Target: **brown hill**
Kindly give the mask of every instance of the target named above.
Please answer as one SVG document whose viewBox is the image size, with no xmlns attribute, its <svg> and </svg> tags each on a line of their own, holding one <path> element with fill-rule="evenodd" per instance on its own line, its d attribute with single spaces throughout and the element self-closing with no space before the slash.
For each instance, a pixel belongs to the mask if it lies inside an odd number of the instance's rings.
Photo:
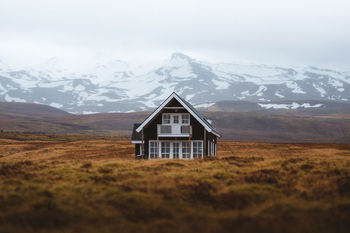
<svg viewBox="0 0 350 233">
<path fill-rule="evenodd" d="M 320 116 L 306 116 L 284 115 L 272 115 L 252 113 L 236 113 L 214 112 L 205 114 L 214 122 L 216 127 L 223 133 L 223 140 L 246 141 L 275 142 L 342 142 L 346 143 L 350 142 L 350 115 L 328 116 L 329 117 Z"/>
<path fill-rule="evenodd" d="M 50 117 L 65 116 L 70 115 L 69 113 L 59 109 L 50 106 L 39 104 L 30 103 L 8 102 L 0 102 L 0 114 L 5 114 L 11 116 L 23 116 L 21 117 L 29 116 L 27 117 L 33 116 L 37 118 L 40 117 Z"/>
<path fill-rule="evenodd" d="M 203 114 L 211 120 L 216 128 L 224 134 L 222 140 L 269 142 L 339 142 L 346 143 L 350 142 L 350 115 L 344 114 L 323 116 L 283 115 L 255 113 L 219 112 L 207 112 Z M 49 112 L 34 110 L 26 110 L 29 114 L 6 112 L 2 108 L 0 111 L 0 130 L 7 131 L 15 131 L 39 133 L 60 134 L 84 134 L 118 136 L 130 136 L 133 123 L 142 121 L 150 112 L 126 113 L 106 113 L 86 115 L 72 115 L 64 112 L 56 111 L 49 107 Z M 25 103 L 25 107 L 33 106 L 37 110 L 36 104 L 26 105 Z"/>
</svg>

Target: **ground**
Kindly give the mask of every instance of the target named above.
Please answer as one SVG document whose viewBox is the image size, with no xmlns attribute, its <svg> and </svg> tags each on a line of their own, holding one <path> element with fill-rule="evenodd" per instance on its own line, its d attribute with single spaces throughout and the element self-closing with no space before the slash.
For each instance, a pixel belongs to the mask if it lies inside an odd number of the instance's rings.
<svg viewBox="0 0 350 233">
<path fill-rule="evenodd" d="M 87 136 L 54 136 L 1 133 L 0 139 L 0 232 L 157 232 L 349 232 L 350 226 L 350 144 L 291 144 L 218 142 L 218 157 L 192 161 L 172 160 L 160 160 L 154 161 L 134 160 L 134 148 L 127 138 Z"/>
</svg>

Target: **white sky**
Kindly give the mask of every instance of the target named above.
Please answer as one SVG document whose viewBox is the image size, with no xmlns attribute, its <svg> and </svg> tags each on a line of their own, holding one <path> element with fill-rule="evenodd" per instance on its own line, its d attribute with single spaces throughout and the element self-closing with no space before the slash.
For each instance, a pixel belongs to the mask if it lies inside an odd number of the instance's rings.
<svg viewBox="0 0 350 233">
<path fill-rule="evenodd" d="M 288 65 L 312 65 L 350 71 L 350 0 L 200 0 L 82 0 L 0 0 L 0 56 L 13 61 L 30 62 L 38 61 L 51 57 L 83 58 L 103 53 L 120 59 L 145 61 L 167 58 L 172 52 L 179 51 L 199 59 L 217 62 L 224 61 L 231 62 L 249 61 L 258 63 Z"/>
</svg>

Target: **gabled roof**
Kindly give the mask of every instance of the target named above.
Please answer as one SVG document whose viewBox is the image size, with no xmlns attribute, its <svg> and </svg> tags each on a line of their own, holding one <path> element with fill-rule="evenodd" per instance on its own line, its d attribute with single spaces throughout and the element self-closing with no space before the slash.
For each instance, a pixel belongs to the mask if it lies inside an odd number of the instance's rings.
<svg viewBox="0 0 350 233">
<path fill-rule="evenodd" d="M 140 133 L 140 132 L 149 122 L 155 118 L 158 114 L 171 100 L 175 98 L 197 121 L 201 124 L 202 124 L 205 129 L 209 132 L 210 132 L 219 137 L 221 137 L 221 135 L 195 108 L 189 103 L 174 92 L 153 112 L 136 128 L 136 132 Z"/>
<path fill-rule="evenodd" d="M 210 127 L 212 129 L 212 133 L 216 134 L 219 137 L 221 137 L 221 135 L 218 131 L 218 130 L 213 127 L 201 113 L 189 103 L 181 97 L 179 95 L 178 97 L 196 114 L 208 127 Z M 208 131 L 210 132 L 209 129 Z"/>
<path fill-rule="evenodd" d="M 141 134 L 135 130 L 142 124 L 138 123 L 135 123 L 133 127 L 132 135 L 131 140 L 133 143 L 137 143 L 141 141 L 142 139 Z"/>
</svg>

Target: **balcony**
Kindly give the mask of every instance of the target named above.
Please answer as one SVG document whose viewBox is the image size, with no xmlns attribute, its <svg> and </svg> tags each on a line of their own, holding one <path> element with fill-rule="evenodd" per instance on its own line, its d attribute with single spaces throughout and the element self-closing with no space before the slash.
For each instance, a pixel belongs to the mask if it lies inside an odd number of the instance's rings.
<svg viewBox="0 0 350 233">
<path fill-rule="evenodd" d="M 189 125 L 181 125 L 177 124 L 169 125 L 158 124 L 157 127 L 158 136 L 161 137 L 189 137 L 192 132 L 192 127 Z"/>
</svg>

